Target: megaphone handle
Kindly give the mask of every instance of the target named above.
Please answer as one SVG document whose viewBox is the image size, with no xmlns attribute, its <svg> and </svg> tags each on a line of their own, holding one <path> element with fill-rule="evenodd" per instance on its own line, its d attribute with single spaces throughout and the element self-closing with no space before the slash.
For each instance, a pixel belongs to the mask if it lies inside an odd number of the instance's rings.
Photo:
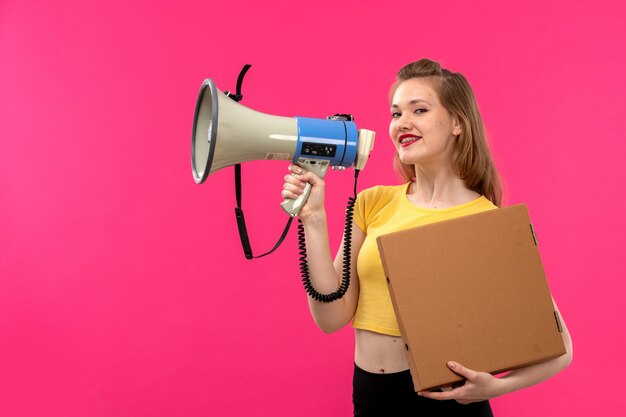
<svg viewBox="0 0 626 417">
<path fill-rule="evenodd" d="M 302 170 L 302 175 L 309 171 L 314 173 L 322 179 L 325 175 L 329 166 L 329 161 L 317 159 L 299 158 L 296 163 Z M 285 199 L 281 204 L 281 206 L 286 213 L 293 217 L 298 215 L 301 209 L 308 199 L 312 187 L 310 183 L 306 183 L 302 194 L 297 199 Z"/>
</svg>

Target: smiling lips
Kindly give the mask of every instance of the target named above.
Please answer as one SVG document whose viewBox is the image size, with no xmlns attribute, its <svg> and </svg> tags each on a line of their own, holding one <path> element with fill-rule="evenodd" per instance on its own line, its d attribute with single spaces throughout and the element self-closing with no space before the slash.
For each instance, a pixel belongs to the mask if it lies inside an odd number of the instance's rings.
<svg viewBox="0 0 626 417">
<path fill-rule="evenodd" d="M 415 135 L 409 134 L 404 134 L 399 137 L 399 142 L 401 147 L 405 147 L 409 146 L 417 141 L 421 139 L 421 137 Z"/>
</svg>

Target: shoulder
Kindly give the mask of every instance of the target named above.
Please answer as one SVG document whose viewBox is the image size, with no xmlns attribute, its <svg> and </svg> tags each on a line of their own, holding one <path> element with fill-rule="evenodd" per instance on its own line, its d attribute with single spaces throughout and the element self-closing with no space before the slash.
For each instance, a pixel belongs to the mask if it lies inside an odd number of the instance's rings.
<svg viewBox="0 0 626 417">
<path fill-rule="evenodd" d="M 481 195 L 477 200 L 478 206 L 486 210 L 492 209 L 496 209 L 500 208 L 496 205 L 484 195 Z"/>
<path fill-rule="evenodd" d="M 385 202 L 393 199 L 400 195 L 404 194 L 406 191 L 407 184 L 402 184 L 398 185 L 381 185 L 372 187 L 364 190 L 359 193 L 357 199 L 361 199 L 365 203 L 374 204 L 381 201 Z"/>
<path fill-rule="evenodd" d="M 480 197 L 476 199 L 469 203 L 461 206 L 464 207 L 468 214 L 477 213 L 500 208 L 497 206 L 485 196 L 481 195 Z"/>
<path fill-rule="evenodd" d="M 378 185 L 364 190 L 359 193 L 355 204 L 354 221 L 363 231 L 367 233 L 369 225 L 374 217 L 388 206 L 393 206 L 406 191 L 407 184 L 391 186 Z"/>
</svg>

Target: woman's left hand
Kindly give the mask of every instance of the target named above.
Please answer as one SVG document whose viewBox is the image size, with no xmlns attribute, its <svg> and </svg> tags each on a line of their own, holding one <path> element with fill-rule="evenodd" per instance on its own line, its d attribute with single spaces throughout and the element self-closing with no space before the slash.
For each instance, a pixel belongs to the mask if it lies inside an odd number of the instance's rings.
<svg viewBox="0 0 626 417">
<path fill-rule="evenodd" d="M 467 368 L 455 362 L 448 362 L 448 367 L 454 372 L 466 379 L 465 385 L 447 391 L 441 392 L 422 391 L 418 394 L 424 397 L 439 400 L 455 400 L 462 404 L 467 404 L 491 399 L 504 393 L 501 380 L 488 373 L 475 371 Z"/>
</svg>

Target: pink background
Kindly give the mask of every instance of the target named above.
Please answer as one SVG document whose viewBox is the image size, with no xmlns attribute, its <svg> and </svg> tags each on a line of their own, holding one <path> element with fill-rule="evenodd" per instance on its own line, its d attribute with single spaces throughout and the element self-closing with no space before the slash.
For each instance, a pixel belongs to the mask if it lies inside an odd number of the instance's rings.
<svg viewBox="0 0 626 417">
<path fill-rule="evenodd" d="M 388 88 L 398 67 L 424 56 L 441 61 L 444 66 L 464 73 L 474 87 L 500 170 L 507 184 L 507 204 L 527 202 L 533 217 L 550 286 L 575 341 L 574 364 L 546 383 L 492 401 L 499 416 L 616 416 L 626 414 L 623 398 L 624 314 L 624 169 L 625 3 L 621 1 L 532 1 L 514 5 L 498 1 L 412 2 L 322 1 L 311 7 L 292 2 L 52 1 L 3 0 L 0 11 L 0 416 L 345 416 L 351 413 L 352 330 L 348 327 L 333 335 L 322 334 L 311 320 L 298 273 L 295 228 L 277 254 L 255 261 L 245 261 L 238 241 L 233 211 L 235 204 L 231 169 L 220 172 L 199 187 L 192 179 L 189 156 L 192 115 L 198 89 L 204 77 L 212 77 L 220 90 L 232 90 L 242 64 L 254 64 L 244 83 L 244 104 L 270 114 L 322 117 L 338 112 L 354 113 L 358 126 L 379 132 L 375 150 L 358 186 L 362 189 L 379 183 L 396 184 L 391 168 L 392 149 L 388 141 Z M 244 165 L 244 204 L 256 253 L 272 246 L 287 218 L 278 207 L 286 162 L 255 162 Z M 343 220 L 342 210 L 351 191 L 352 176 L 350 172 L 328 174 L 328 206 L 333 251 L 338 246 Z"/>
</svg>

